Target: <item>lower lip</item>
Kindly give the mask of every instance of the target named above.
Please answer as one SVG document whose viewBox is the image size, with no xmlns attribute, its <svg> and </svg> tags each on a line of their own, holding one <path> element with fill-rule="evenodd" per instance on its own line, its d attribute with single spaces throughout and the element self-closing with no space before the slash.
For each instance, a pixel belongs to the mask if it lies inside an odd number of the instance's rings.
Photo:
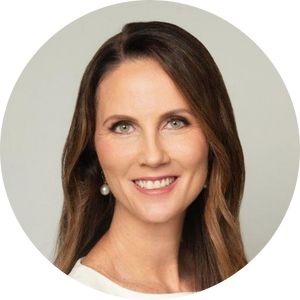
<svg viewBox="0 0 300 300">
<path fill-rule="evenodd" d="M 142 188 L 134 183 L 132 180 L 132 182 L 135 188 L 139 191 L 145 194 L 151 195 L 164 194 L 169 193 L 176 185 L 179 180 L 179 177 L 178 177 L 169 185 L 161 188 L 153 189 L 148 189 Z"/>
</svg>

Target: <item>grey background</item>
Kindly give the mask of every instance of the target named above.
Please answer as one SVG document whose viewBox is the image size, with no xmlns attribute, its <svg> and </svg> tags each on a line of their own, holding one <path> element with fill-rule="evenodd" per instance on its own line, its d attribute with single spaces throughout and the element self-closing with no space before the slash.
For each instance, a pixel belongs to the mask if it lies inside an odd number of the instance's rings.
<svg viewBox="0 0 300 300">
<path fill-rule="evenodd" d="M 286 212 L 292 197 L 297 178 L 299 155 L 299 135 L 295 113 L 287 90 L 275 67 L 257 45 L 235 27 L 214 15 L 194 7 L 172 2 L 139 1 L 119 4 L 100 9 L 82 17 L 62 29 L 45 43 L 31 59 L 18 79 L 8 103 L 3 122 L 1 138 L 1 164 L 6 191 L 14 212 L 25 233 L 42 254 L 52 261 L 54 246 L 63 200 L 60 163 L 62 151 L 74 111 L 78 88 L 84 71 L 89 61 L 104 41 L 120 31 L 125 23 L 137 21 L 164 21 L 178 25 L 198 38 L 212 54 L 222 73 L 234 108 L 238 129 L 246 160 L 246 184 L 241 213 L 241 226 L 248 259 L 253 259 L 265 246 L 278 228 Z"/>
</svg>

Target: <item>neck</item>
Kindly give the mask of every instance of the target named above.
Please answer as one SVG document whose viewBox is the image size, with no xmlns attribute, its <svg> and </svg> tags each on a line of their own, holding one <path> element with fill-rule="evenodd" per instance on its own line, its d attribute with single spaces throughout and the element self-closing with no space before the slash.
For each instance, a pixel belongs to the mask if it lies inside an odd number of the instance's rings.
<svg viewBox="0 0 300 300">
<path fill-rule="evenodd" d="M 184 290 L 184 286 L 187 278 L 186 269 L 187 262 L 186 259 L 186 250 L 182 249 L 181 238 L 185 212 L 175 218 L 163 223 L 153 223 L 145 222 L 137 218 L 123 206 L 116 204 L 114 215 L 110 228 L 100 241 L 101 247 L 105 248 L 105 252 L 109 257 L 113 268 L 119 277 L 129 282 L 147 282 L 158 283 L 173 290 L 179 291 Z"/>
</svg>

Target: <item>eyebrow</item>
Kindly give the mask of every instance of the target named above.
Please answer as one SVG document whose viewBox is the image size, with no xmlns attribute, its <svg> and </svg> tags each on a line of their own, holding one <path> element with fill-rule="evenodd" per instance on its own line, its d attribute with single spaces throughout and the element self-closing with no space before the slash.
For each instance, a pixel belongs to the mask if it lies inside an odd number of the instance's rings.
<svg viewBox="0 0 300 300">
<path fill-rule="evenodd" d="M 114 115 L 110 116 L 104 121 L 103 126 L 109 121 L 112 120 L 124 120 L 132 122 L 136 122 L 138 121 L 134 118 L 130 116 L 126 115 L 121 115 L 117 114 L 119 115 Z M 192 112 L 190 110 L 186 109 L 182 108 L 184 109 L 177 109 L 170 111 L 167 112 L 161 115 L 159 119 L 160 121 L 173 115 L 176 114 L 186 112 L 184 113 L 188 113 L 192 116 L 194 116 Z"/>
</svg>

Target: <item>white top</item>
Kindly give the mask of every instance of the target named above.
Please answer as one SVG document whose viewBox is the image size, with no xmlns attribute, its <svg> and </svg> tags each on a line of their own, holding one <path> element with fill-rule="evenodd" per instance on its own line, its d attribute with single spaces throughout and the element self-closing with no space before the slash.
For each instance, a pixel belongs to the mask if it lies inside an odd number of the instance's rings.
<svg viewBox="0 0 300 300">
<path fill-rule="evenodd" d="M 86 266 L 80 263 L 85 258 L 83 257 L 78 260 L 73 268 L 68 275 L 77 281 L 101 292 L 116 296 L 135 299 L 165 299 L 179 297 L 189 295 L 194 293 L 192 292 L 171 293 L 163 294 L 157 294 L 141 293 L 130 290 L 123 287 L 117 284 L 98 272 L 89 267 Z"/>
</svg>

